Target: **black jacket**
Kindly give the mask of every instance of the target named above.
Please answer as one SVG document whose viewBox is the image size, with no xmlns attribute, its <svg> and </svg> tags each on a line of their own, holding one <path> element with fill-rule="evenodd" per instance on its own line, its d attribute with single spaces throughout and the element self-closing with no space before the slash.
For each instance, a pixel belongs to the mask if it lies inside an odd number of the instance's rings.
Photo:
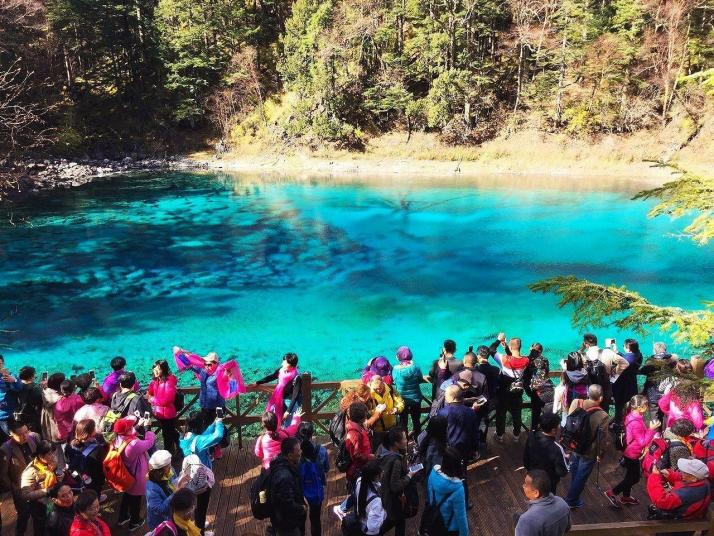
<svg viewBox="0 0 714 536">
<path fill-rule="evenodd" d="M 304 527 L 306 516 L 302 486 L 298 466 L 291 463 L 284 456 L 280 455 L 273 459 L 270 465 L 271 474 L 270 481 L 270 499 L 272 507 L 271 523 L 275 529 L 287 529 Z"/>
<path fill-rule="evenodd" d="M 556 443 L 554 438 L 547 435 L 540 431 L 531 431 L 527 439 L 523 457 L 523 464 L 527 471 L 534 469 L 539 469 L 545 471 L 549 476 L 554 489 L 560 479 L 568 473 L 568 468 L 564 456 L 563 450 Z"/>
<path fill-rule="evenodd" d="M 17 393 L 18 403 L 18 407 L 17 411 L 21 414 L 23 422 L 27 424 L 30 431 L 37 433 L 41 433 L 41 414 L 43 405 L 42 390 L 40 386 L 33 384 L 24 384 L 22 389 Z"/>
<path fill-rule="evenodd" d="M 432 385 L 432 400 L 438 398 L 438 389 L 443 381 L 444 381 L 463 369 L 463 362 L 453 357 L 447 360 L 447 366 L 442 377 L 440 378 L 439 359 L 435 360 L 432 365 L 427 377 Z"/>
<path fill-rule="evenodd" d="M 47 518 L 45 531 L 46 536 L 66 536 L 70 534 L 70 529 L 74 519 L 74 510 L 73 506 L 65 507 L 53 505 L 52 509 Z"/>
</svg>

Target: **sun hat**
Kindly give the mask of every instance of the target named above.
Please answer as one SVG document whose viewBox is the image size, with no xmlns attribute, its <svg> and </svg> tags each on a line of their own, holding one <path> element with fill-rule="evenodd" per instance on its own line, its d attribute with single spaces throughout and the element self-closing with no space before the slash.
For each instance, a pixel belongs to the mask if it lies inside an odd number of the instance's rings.
<svg viewBox="0 0 714 536">
<path fill-rule="evenodd" d="M 149 460 L 149 465 L 150 469 L 160 469 L 166 467 L 171 464 L 172 458 L 171 453 L 166 450 L 156 450 L 151 456 Z"/>
<path fill-rule="evenodd" d="M 677 467 L 682 472 L 693 476 L 701 480 L 708 478 L 709 474 L 708 467 L 703 461 L 696 459 L 680 458 L 677 463 Z"/>
<path fill-rule="evenodd" d="M 400 346 L 397 351 L 397 355 L 396 353 L 397 358 L 400 362 L 413 360 L 412 359 L 412 353 L 408 346 Z"/>
</svg>

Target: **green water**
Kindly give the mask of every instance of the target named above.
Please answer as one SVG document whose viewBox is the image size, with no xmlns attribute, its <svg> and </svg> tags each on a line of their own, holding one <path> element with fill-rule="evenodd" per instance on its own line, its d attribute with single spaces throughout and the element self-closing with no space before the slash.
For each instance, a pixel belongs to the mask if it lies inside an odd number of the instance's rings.
<svg viewBox="0 0 714 536">
<path fill-rule="evenodd" d="M 408 344 L 424 368 L 436 357 L 444 337 L 457 340 L 459 354 L 502 330 L 529 343 L 541 341 L 553 363 L 579 344 L 581 336 L 569 324 L 570 311 L 557 309 L 555 297 L 530 294 L 527 283 L 558 274 L 572 274 L 600 282 L 625 284 L 660 303 L 694 308 L 713 291 L 714 251 L 666 235 L 680 231 L 685 222 L 646 219 L 649 203 L 628 200 L 639 187 L 626 179 L 594 184 L 571 178 L 539 180 L 494 178 L 471 184 L 434 184 L 403 181 L 381 185 L 278 181 L 261 182 L 251 178 L 176 173 L 112 178 L 68 192 L 57 192 L 18 207 L 3 206 L 4 222 L 0 228 L 0 304 L 3 352 L 12 371 L 29 362 L 40 370 L 94 370 L 104 375 L 111 357 L 122 354 L 141 377 L 155 358 L 169 358 L 173 344 L 204 354 L 212 349 L 224 358 L 237 357 L 248 381 L 278 365 L 282 354 L 290 350 L 300 355 L 300 368 L 324 380 L 353 376 L 373 355 L 393 356 L 398 345 Z M 601 338 L 631 336 L 611 329 L 597 331 Z M 647 353 L 657 333 L 642 341 Z"/>
</svg>

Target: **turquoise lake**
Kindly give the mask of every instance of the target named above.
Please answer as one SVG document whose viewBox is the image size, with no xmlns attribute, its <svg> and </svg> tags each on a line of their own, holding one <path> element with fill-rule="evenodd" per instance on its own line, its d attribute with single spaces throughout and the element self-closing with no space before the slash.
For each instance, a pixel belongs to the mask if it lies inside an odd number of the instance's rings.
<svg viewBox="0 0 714 536">
<path fill-rule="evenodd" d="M 714 251 L 668 235 L 681 231 L 687 222 L 645 218 L 652 203 L 629 201 L 642 184 L 626 179 L 596 180 L 568 178 L 492 178 L 473 181 L 309 181 L 267 180 L 218 174 L 174 174 L 121 176 L 3 208 L 0 236 L 0 348 L 13 372 L 26 363 L 40 370 L 95 370 L 105 375 L 111 357 L 122 354 L 141 378 L 156 358 L 170 358 L 173 344 L 203 354 L 214 350 L 224 359 L 237 357 L 247 381 L 278 366 L 283 353 L 293 351 L 300 355 L 300 368 L 323 380 L 353 377 L 372 355 L 394 356 L 397 347 L 406 343 L 425 372 L 446 337 L 457 341 L 459 355 L 470 346 L 488 342 L 500 330 L 523 339 L 525 347 L 539 340 L 553 364 L 580 344 L 582 334 L 570 327 L 570 310 L 558 310 L 555 297 L 531 294 L 526 284 L 547 277 L 566 273 L 600 282 L 625 284 L 658 303 L 700 308 L 702 299 L 711 298 Z M 642 341 L 643 351 L 649 355 L 654 339 L 672 340 L 654 333 Z M 631 336 L 611 329 L 595 331 L 602 338 Z"/>
</svg>

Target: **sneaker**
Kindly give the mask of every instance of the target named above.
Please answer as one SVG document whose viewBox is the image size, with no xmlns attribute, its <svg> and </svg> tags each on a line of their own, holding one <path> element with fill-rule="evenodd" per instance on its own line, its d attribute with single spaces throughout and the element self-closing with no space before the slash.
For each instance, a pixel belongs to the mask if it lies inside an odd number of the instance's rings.
<svg viewBox="0 0 714 536">
<path fill-rule="evenodd" d="M 128 524 L 130 520 L 130 518 L 124 518 L 126 519 L 121 519 L 117 521 L 117 526 L 124 526 Z"/>
<path fill-rule="evenodd" d="M 142 519 L 140 521 L 134 522 L 130 524 L 128 529 L 130 532 L 135 530 L 143 526 L 146 520 Z"/>
<path fill-rule="evenodd" d="M 515 443 L 519 443 L 519 440 L 520 434 L 518 435 L 513 435 L 512 437 L 512 441 Z"/>
<path fill-rule="evenodd" d="M 582 500 L 578 500 L 578 502 L 574 504 L 569 504 L 570 509 L 582 508 L 584 506 L 584 502 Z"/>
<path fill-rule="evenodd" d="M 622 504 L 619 498 L 614 494 L 612 490 L 608 490 L 603 493 L 613 507 L 617 509 L 621 509 L 622 508 Z"/>
<path fill-rule="evenodd" d="M 494 437 L 495 440 L 500 443 L 503 443 L 503 437 L 504 436 L 495 434 Z"/>
<path fill-rule="evenodd" d="M 341 520 L 346 516 L 346 512 L 343 511 L 340 505 L 337 505 L 333 507 L 333 513 Z"/>
<path fill-rule="evenodd" d="M 620 499 L 621 504 L 626 505 L 639 505 L 640 501 L 636 498 L 629 496 L 622 496 Z"/>
</svg>

